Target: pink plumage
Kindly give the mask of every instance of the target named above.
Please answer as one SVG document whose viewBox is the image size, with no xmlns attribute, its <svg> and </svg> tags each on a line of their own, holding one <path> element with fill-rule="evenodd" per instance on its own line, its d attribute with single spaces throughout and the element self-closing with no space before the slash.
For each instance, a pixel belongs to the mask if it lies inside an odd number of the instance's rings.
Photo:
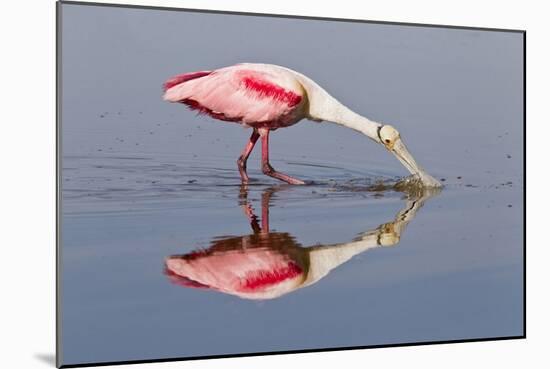
<svg viewBox="0 0 550 369">
<path fill-rule="evenodd" d="M 303 99 L 303 91 L 284 85 L 284 80 L 277 74 L 251 68 L 244 65 L 238 65 L 209 72 L 205 71 L 183 74 L 172 78 L 165 83 L 165 90 L 164 99 L 171 102 L 180 102 L 186 104 L 190 108 L 209 115 L 220 120 L 238 122 L 251 127 L 258 128 L 263 127 L 272 130 L 294 124 L 303 117 L 300 104 Z"/>
<path fill-rule="evenodd" d="M 165 92 L 169 89 L 177 85 L 192 79 L 203 77 L 213 72 L 209 71 L 200 71 L 198 72 L 188 73 L 175 76 L 166 81 L 163 85 L 164 92 Z"/>
<path fill-rule="evenodd" d="M 166 258 L 165 273 L 172 282 L 180 286 L 196 288 L 211 289 L 245 298 L 256 299 L 274 298 L 294 290 L 303 283 L 307 272 L 307 262 L 294 240 L 291 236 L 285 233 L 268 233 L 226 238 L 215 242 L 209 249 L 196 251 L 183 255 L 176 255 Z"/>
</svg>

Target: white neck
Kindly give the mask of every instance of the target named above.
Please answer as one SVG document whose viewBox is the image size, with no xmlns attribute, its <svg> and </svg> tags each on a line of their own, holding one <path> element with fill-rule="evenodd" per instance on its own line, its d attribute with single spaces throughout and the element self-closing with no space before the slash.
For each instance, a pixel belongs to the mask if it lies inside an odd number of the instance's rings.
<svg viewBox="0 0 550 369">
<path fill-rule="evenodd" d="M 306 278 L 301 287 L 307 286 L 316 282 L 328 274 L 332 270 L 337 267 L 346 262 L 356 255 L 361 253 L 369 249 L 375 248 L 380 246 L 377 242 L 377 233 L 372 233 L 367 236 L 362 237 L 361 240 L 331 245 L 315 246 L 307 248 L 310 263 L 308 272 Z"/>
<path fill-rule="evenodd" d="M 307 112 L 308 118 L 319 121 L 326 121 L 341 125 L 352 129 L 364 134 L 375 141 L 379 143 L 378 130 L 382 125 L 354 112 L 342 104 L 311 79 L 297 72 L 292 71 L 306 91 L 309 103 L 309 108 Z"/>
</svg>

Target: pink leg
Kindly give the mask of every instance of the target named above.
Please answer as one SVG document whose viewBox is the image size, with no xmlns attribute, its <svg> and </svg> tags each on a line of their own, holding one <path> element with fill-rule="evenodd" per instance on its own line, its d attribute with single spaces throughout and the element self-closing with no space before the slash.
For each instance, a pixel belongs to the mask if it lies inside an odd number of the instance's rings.
<svg viewBox="0 0 550 369">
<path fill-rule="evenodd" d="M 268 190 L 261 194 L 263 195 L 262 196 L 261 202 L 262 208 L 262 218 L 261 216 L 262 232 L 265 233 L 269 233 L 269 213 L 270 199 L 273 192 L 274 191 Z"/>
<path fill-rule="evenodd" d="M 250 180 L 247 174 L 246 169 L 247 160 L 257 141 L 260 136 L 257 130 L 253 128 L 253 132 L 248 142 L 240 156 L 237 161 L 237 163 L 241 178 L 243 183 L 246 183 Z"/>
<path fill-rule="evenodd" d="M 258 223 L 258 219 L 254 212 L 253 208 L 248 201 L 248 188 L 246 184 L 241 185 L 240 193 L 239 197 L 242 208 L 250 223 L 252 229 L 254 233 L 260 233 L 261 229 Z"/>
<path fill-rule="evenodd" d="M 287 175 L 283 173 L 277 171 L 270 165 L 269 160 L 269 129 L 261 128 L 263 129 L 259 129 L 259 133 L 262 139 L 262 172 L 267 175 L 277 179 L 281 180 L 290 184 L 301 185 L 305 184 L 305 182 Z"/>
</svg>

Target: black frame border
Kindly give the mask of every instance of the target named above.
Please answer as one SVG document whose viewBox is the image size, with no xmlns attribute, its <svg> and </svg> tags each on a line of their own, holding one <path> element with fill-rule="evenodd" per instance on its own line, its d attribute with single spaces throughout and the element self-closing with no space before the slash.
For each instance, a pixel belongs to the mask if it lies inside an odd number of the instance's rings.
<svg viewBox="0 0 550 369">
<path fill-rule="evenodd" d="M 327 352 L 366 349 L 421 346 L 463 343 L 526 339 L 527 316 L 526 275 L 526 251 L 527 233 L 526 210 L 527 206 L 526 197 L 527 182 L 526 137 L 527 133 L 526 124 L 526 79 L 527 75 L 526 66 L 527 59 L 526 48 L 526 30 L 433 24 L 338 18 L 246 12 L 140 5 L 58 0 L 56 4 L 56 53 L 55 74 L 56 84 L 55 88 L 56 102 L 55 116 L 56 140 L 56 236 L 56 347 L 56 368 L 72 368 L 115 365 L 157 363 L 185 361 L 290 354 Z M 523 334 L 515 336 L 491 337 L 485 337 L 466 339 L 415 342 L 361 346 L 339 347 L 332 347 L 316 349 L 309 349 L 226 354 L 139 360 L 96 362 L 63 365 L 61 361 L 62 353 L 61 336 L 60 285 L 61 243 L 61 173 L 61 160 L 62 148 L 61 141 L 62 61 L 62 44 L 61 40 L 62 26 L 62 13 L 61 8 L 63 4 L 102 7 L 187 12 L 192 13 L 232 15 L 325 21 L 418 27 L 517 33 L 523 34 Z"/>
</svg>

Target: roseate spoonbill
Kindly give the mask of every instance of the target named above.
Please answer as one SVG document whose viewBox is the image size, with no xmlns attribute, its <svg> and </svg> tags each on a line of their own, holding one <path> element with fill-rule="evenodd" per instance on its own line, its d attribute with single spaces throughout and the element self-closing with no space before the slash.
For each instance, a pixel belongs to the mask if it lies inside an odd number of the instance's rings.
<svg viewBox="0 0 550 369">
<path fill-rule="evenodd" d="M 425 187 L 440 187 L 440 183 L 421 168 L 409 152 L 403 142 L 398 131 L 390 125 L 382 124 L 370 120 L 352 111 L 339 102 L 311 79 L 293 70 L 276 65 L 244 63 L 211 71 L 201 71 L 177 75 L 164 83 L 164 100 L 186 104 L 189 108 L 223 121 L 234 122 L 253 129 L 252 134 L 237 162 L 243 184 L 249 180 L 246 170 L 246 162 L 258 138 L 262 139 L 262 173 L 291 184 L 304 184 L 304 182 L 275 170 L 269 163 L 269 133 L 279 128 L 292 126 L 304 118 L 319 122 L 324 121 L 332 122 L 358 131 L 387 148 Z"/>
<path fill-rule="evenodd" d="M 233 295 L 247 299 L 273 299 L 296 290 L 316 283 L 330 272 L 356 255 L 373 248 L 393 246 L 399 242 L 403 231 L 427 199 L 436 194 L 439 189 L 428 189 L 415 195 L 408 199 L 404 208 L 398 212 L 393 221 L 382 224 L 374 229 L 364 232 L 350 242 L 302 247 L 293 236 L 285 232 L 269 232 L 269 202 L 274 189 L 269 189 L 262 194 L 262 210 L 261 227 L 250 205 L 246 202 L 242 205 L 255 233 L 236 237 L 215 238 L 208 249 L 195 251 L 182 255 L 168 256 L 165 261 L 165 273 L 173 283 L 186 287 L 203 288 Z"/>
</svg>

